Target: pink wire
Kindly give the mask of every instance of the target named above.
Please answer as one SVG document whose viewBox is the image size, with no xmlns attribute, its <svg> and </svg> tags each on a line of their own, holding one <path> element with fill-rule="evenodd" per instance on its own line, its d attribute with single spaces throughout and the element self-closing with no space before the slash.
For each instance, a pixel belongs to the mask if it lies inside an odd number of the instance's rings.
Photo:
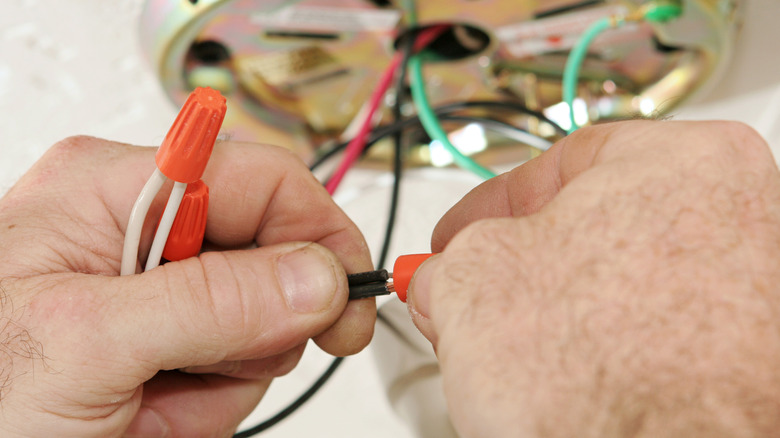
<svg viewBox="0 0 780 438">
<path fill-rule="evenodd" d="M 327 192 L 332 195 L 338 187 L 344 176 L 360 155 L 365 147 L 367 135 L 371 129 L 371 122 L 382 98 L 388 89 L 396 71 L 400 65 L 401 57 L 399 53 L 396 53 L 391 60 L 390 64 L 381 77 L 378 85 L 375 89 L 370 98 L 368 110 L 364 121 L 361 125 L 360 129 L 355 137 L 347 144 L 344 156 L 337 169 L 326 185 Z"/>
<path fill-rule="evenodd" d="M 396 52 L 387 68 L 383 73 L 377 86 L 371 96 L 365 118 L 356 136 L 348 143 L 343 158 L 338 167 L 326 185 L 326 189 L 332 196 L 348 171 L 365 149 L 367 137 L 372 128 L 371 124 L 375 113 L 383 97 L 389 88 L 402 59 L 401 53 Z M 413 50 L 418 51 L 425 47 L 441 34 L 449 26 L 443 25 L 428 27 L 420 33 L 415 42 Z"/>
</svg>

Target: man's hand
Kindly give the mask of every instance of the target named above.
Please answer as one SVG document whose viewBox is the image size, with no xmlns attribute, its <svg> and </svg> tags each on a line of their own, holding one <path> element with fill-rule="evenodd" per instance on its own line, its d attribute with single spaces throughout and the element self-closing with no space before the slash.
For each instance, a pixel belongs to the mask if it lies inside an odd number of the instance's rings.
<svg viewBox="0 0 780 438">
<path fill-rule="evenodd" d="M 154 168 L 154 149 L 120 145 L 93 138 L 72 138 L 55 145 L 0 202 L 0 436 L 45 437 L 165 436 L 170 437 L 229 436 L 259 401 L 273 377 L 286 373 L 297 363 L 309 338 L 334 355 L 350 355 L 362 349 L 371 338 L 375 316 L 373 300 L 347 303 L 346 272 L 371 270 L 370 254 L 360 233 L 298 159 L 283 149 L 248 144 L 218 143 L 204 178 L 211 191 L 206 240 L 210 246 L 224 249 L 166 265 L 136 276 L 118 277 L 125 227 L 134 200 Z M 155 224 L 166 202 L 162 194 L 154 203 L 145 227 L 140 254 L 148 252 Z"/>
<path fill-rule="evenodd" d="M 463 437 L 568 437 L 775 436 L 780 430 L 780 175 L 767 145 L 750 129 L 736 123 L 633 122 L 581 129 L 538 158 L 473 190 L 441 220 L 433 235 L 433 251 L 443 253 L 422 264 L 410 289 L 410 310 L 419 328 L 433 342 L 440 360 L 453 421 Z"/>
</svg>

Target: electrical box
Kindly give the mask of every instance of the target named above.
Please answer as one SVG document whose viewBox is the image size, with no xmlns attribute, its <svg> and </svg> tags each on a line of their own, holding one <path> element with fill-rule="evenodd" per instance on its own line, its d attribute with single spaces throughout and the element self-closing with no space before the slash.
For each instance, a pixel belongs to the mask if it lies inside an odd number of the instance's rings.
<svg viewBox="0 0 780 438">
<path fill-rule="evenodd" d="M 606 16 L 636 12 L 647 0 L 428 0 L 420 2 L 408 0 L 148 0 L 141 18 L 143 46 L 167 93 L 178 105 L 196 85 L 217 88 L 229 98 L 225 127 L 235 139 L 283 144 L 306 158 L 319 145 L 340 135 L 366 102 L 413 13 L 418 26 L 449 24 L 453 26 L 430 48 L 436 60 L 425 65 L 428 94 L 433 104 L 473 100 L 496 100 L 516 102 L 566 124 L 569 107 L 561 103 L 561 78 L 567 55 L 575 42 L 589 24 Z M 712 82 L 729 59 L 738 28 L 740 7 L 738 0 L 681 0 L 684 12 L 680 18 L 666 23 L 631 23 L 603 34 L 591 45 L 580 74 L 578 95 L 587 110 L 583 120 L 588 123 L 641 116 L 662 115 Z M 499 110 L 483 110 L 480 115 L 520 124 L 539 135 L 548 136 L 534 120 L 518 119 Z"/>
</svg>

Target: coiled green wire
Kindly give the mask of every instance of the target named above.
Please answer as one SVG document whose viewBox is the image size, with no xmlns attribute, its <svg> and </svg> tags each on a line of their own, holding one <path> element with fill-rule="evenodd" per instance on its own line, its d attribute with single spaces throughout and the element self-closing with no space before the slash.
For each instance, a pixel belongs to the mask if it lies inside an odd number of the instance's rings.
<svg viewBox="0 0 780 438">
<path fill-rule="evenodd" d="M 484 179 L 489 179 L 497 175 L 494 172 L 482 166 L 458 150 L 450 141 L 446 133 L 440 124 L 437 117 L 431 108 L 424 87 L 424 81 L 422 71 L 422 61 L 419 54 L 410 58 L 409 63 L 409 70 L 411 82 L 410 88 L 414 104 L 418 113 L 421 123 L 426 132 L 431 138 L 440 142 L 453 157 L 455 164 L 462 168 L 471 172 Z"/>
<path fill-rule="evenodd" d="M 568 106 L 571 125 L 567 132 L 570 134 L 579 128 L 575 118 L 573 103 L 575 98 L 581 67 L 590 45 L 595 38 L 608 29 L 622 26 L 625 21 L 622 17 L 605 17 L 595 22 L 590 26 L 585 31 L 572 49 L 566 63 L 562 83 L 563 100 Z M 642 19 L 649 22 L 663 23 L 679 17 L 683 14 L 682 2 L 678 0 L 658 0 L 646 5 L 642 12 Z"/>
</svg>

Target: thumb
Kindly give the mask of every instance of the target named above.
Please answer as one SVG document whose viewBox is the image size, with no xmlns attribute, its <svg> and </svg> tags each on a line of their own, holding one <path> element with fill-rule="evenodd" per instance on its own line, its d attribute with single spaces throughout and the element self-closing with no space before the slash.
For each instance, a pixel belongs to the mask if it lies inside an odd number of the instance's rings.
<svg viewBox="0 0 780 438">
<path fill-rule="evenodd" d="M 436 254 L 424 261 L 415 272 L 409 285 L 408 292 L 407 307 L 413 322 L 423 335 L 436 347 L 438 337 L 431 320 L 431 301 L 432 285 L 441 265 L 441 254 Z"/>
<path fill-rule="evenodd" d="M 309 243 L 285 243 L 249 250 L 205 253 L 198 257 L 168 264 L 143 274 L 111 279 L 120 284 L 114 311 L 117 326 L 126 329 L 121 335 L 133 351 L 141 354 L 133 359 L 148 361 L 160 370 L 212 364 L 225 360 L 241 360 L 275 355 L 297 346 L 331 326 L 338 318 L 346 305 L 348 296 L 346 274 L 335 255 L 320 245 Z"/>
</svg>

